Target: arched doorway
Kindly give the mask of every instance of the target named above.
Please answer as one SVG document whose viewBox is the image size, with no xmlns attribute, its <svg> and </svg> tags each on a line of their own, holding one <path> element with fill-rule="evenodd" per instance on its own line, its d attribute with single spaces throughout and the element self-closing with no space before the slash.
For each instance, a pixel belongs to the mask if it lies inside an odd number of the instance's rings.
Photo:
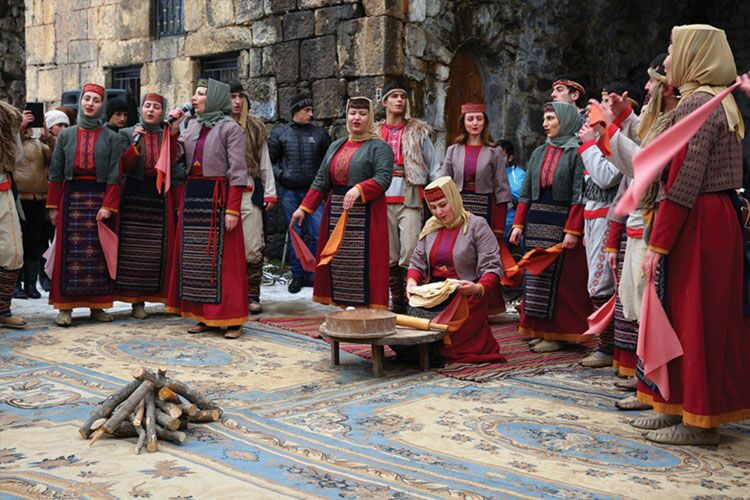
<svg viewBox="0 0 750 500">
<path fill-rule="evenodd" d="M 446 104 L 446 118 L 447 144 L 451 144 L 459 131 L 460 108 L 463 103 L 483 103 L 484 99 L 482 79 L 481 73 L 474 57 L 470 50 L 460 49 L 456 54 L 450 66 L 449 86 Z"/>
</svg>

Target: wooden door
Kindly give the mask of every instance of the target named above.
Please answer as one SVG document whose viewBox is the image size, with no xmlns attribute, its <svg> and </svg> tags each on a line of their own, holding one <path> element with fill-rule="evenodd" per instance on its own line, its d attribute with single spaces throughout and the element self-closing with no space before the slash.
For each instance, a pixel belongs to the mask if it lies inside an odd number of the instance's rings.
<svg viewBox="0 0 750 500">
<path fill-rule="evenodd" d="M 449 86 L 446 104 L 446 117 L 447 145 L 452 144 L 459 131 L 460 108 L 462 104 L 471 103 L 484 103 L 482 79 L 480 71 L 470 50 L 460 50 L 455 56 L 450 66 Z"/>
</svg>

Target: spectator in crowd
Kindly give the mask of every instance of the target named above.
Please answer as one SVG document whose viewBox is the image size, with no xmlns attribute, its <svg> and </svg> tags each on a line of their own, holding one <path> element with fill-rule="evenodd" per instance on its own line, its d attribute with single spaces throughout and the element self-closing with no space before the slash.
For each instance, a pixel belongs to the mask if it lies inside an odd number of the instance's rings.
<svg viewBox="0 0 750 500">
<path fill-rule="evenodd" d="M 37 299 L 42 296 L 37 289 L 36 284 L 39 274 L 41 256 L 46 247 L 46 216 L 45 203 L 48 185 L 48 172 L 51 159 L 51 149 L 38 139 L 32 137 L 32 130 L 27 126 L 35 119 L 30 111 L 24 111 L 20 133 L 22 141 L 23 159 L 16 164 L 14 176 L 24 215 L 22 222 L 23 244 L 24 249 L 23 288 L 17 298 L 28 298 Z"/>
<path fill-rule="evenodd" d="M 249 311 L 253 314 L 261 313 L 260 295 L 263 269 L 265 241 L 263 223 L 263 211 L 272 211 L 277 203 L 275 181 L 269 156 L 267 141 L 268 134 L 264 122 L 250 113 L 248 97 L 239 81 L 234 79 L 229 81 L 232 104 L 232 117 L 244 131 L 246 140 L 245 157 L 247 165 L 248 186 L 244 190 L 242 198 L 241 212 L 247 269 Z"/>
<path fill-rule="evenodd" d="M 315 178 L 321 163 L 331 143 L 331 137 L 323 128 L 313 124 L 313 102 L 310 95 L 297 95 L 291 102 L 290 113 L 292 118 L 289 123 L 275 127 L 270 134 L 268 145 L 275 178 L 279 185 L 279 198 L 288 224 L 291 220 L 292 214 L 300 205 Z M 305 228 L 307 234 L 307 244 L 312 254 L 316 254 L 318 237 L 323 207 L 322 203 L 314 212 L 306 216 L 302 224 L 292 226 L 301 237 Z M 292 280 L 288 288 L 289 293 L 298 293 L 303 286 L 313 286 L 313 273 L 305 273 L 294 250 L 290 248 L 290 266 L 292 273 Z"/>
<path fill-rule="evenodd" d="M 106 127 L 115 132 L 117 132 L 121 129 L 127 126 L 128 116 L 128 104 L 124 99 L 116 98 L 108 101 L 106 108 L 106 116 L 107 120 Z"/>
</svg>

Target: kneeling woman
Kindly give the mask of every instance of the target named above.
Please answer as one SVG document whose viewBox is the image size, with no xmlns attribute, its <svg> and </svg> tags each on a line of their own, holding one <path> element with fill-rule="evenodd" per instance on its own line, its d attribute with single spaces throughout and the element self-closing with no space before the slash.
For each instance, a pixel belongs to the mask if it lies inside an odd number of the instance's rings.
<svg viewBox="0 0 750 500">
<path fill-rule="evenodd" d="M 244 131 L 231 117 L 230 86 L 215 80 L 199 81 L 192 101 L 197 117 L 187 127 L 178 142 L 178 156 L 184 155 L 188 172 L 177 235 L 180 252 L 172 271 L 167 310 L 199 322 L 187 332 L 199 333 L 214 327 L 224 327 L 226 338 L 238 338 L 241 334 L 241 326 L 248 318 L 247 285 L 243 233 L 239 219 L 242 194 L 247 184 L 245 153 L 246 143 Z M 184 113 L 179 108 L 169 114 L 179 119 Z M 171 133 L 176 135 L 178 124 L 174 121 Z"/>
<path fill-rule="evenodd" d="M 532 350 L 536 352 L 550 352 L 562 349 L 567 341 L 574 340 L 588 328 L 587 317 L 592 310 L 587 288 L 587 262 L 584 248 L 580 243 L 584 225 L 582 200 L 584 183 L 583 162 L 577 151 L 578 141 L 575 134 L 582 124 L 582 120 L 576 108 L 570 104 L 555 102 L 544 105 L 543 127 L 547 136 L 547 142 L 533 151 L 527 166 L 527 174 L 521 191 L 510 242 L 517 245 L 524 233 L 526 248 L 549 248 L 561 242 L 564 250 L 538 277 L 525 271 L 523 304 L 519 330 L 532 337 Z"/>
<path fill-rule="evenodd" d="M 440 177 L 425 188 L 425 195 L 429 209 L 433 215 L 425 224 L 412 257 L 407 276 L 407 292 L 415 286 L 451 278 L 461 280 L 456 292 L 469 297 L 469 317 L 459 330 L 451 334 L 449 347 L 444 341 L 436 343 L 437 353 L 444 363 L 456 363 L 504 362 L 505 358 L 499 352 L 499 347 L 492 334 L 487 320 L 489 301 L 485 291 L 498 286 L 502 272 L 498 244 L 492 230 L 484 218 L 473 215 L 465 210 L 458 189 L 450 177 Z M 421 310 L 427 314 L 431 311 Z"/>
<path fill-rule="evenodd" d="M 102 222 L 115 229 L 113 214 L 118 212 L 120 195 L 120 175 L 118 166 L 122 150 L 120 137 L 116 133 L 103 126 L 102 116 L 105 108 L 105 90 L 101 85 L 87 84 L 83 88 L 76 125 L 62 131 L 58 137 L 49 171 L 49 184 L 46 207 L 50 210 L 49 217 L 56 227 L 54 265 L 49 301 L 59 312 L 55 322 L 62 327 L 72 323 L 72 308 L 87 307 L 91 309 L 91 318 L 100 321 L 112 321 L 112 316 L 102 310 L 112 306 L 114 282 L 110 276 L 98 236 L 98 223 Z"/>
<path fill-rule="evenodd" d="M 348 211 L 346 228 L 337 253 L 330 262 L 317 268 L 314 277 L 314 301 L 326 304 L 384 309 L 388 307 L 389 254 L 387 210 L 384 193 L 390 185 L 393 160 L 392 148 L 373 132 L 374 114 L 372 101 L 363 97 L 355 97 L 348 100 L 346 123 L 349 136 L 335 141 L 329 148 L 310 189 L 299 207 L 292 215 L 292 221 L 300 225 L 307 214 L 313 214 L 322 201 L 326 199 L 318 240 L 318 260 L 325 248 L 331 233 L 344 211 Z"/>
</svg>

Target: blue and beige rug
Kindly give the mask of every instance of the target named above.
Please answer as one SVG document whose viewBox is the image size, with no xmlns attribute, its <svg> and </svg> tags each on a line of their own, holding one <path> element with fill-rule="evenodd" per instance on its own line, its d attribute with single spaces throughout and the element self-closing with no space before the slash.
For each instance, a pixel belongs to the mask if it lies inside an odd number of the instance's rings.
<svg viewBox="0 0 750 500">
<path fill-rule="evenodd" d="M 371 378 L 368 360 L 342 352 L 342 366 L 330 366 L 329 348 L 324 342 L 255 323 L 239 341 L 226 341 L 218 334 L 186 335 L 183 331 L 189 323 L 162 316 L 142 322 L 120 319 L 112 324 L 83 323 L 70 329 L 48 328 L 26 331 L 0 331 L 0 498 L 425 498 L 448 497 L 471 498 L 729 498 L 750 496 L 750 422 L 722 426 L 723 444 L 717 447 L 687 448 L 652 446 L 626 423 L 629 416 L 615 411 L 612 403 L 622 395 L 611 389 L 612 378 L 607 371 L 560 367 L 541 375 L 514 375 L 480 384 L 390 365 L 383 380 Z M 185 445 L 160 444 L 158 453 L 134 455 L 134 440 L 101 439 L 90 449 L 76 432 L 93 404 L 128 380 L 131 368 L 141 365 L 163 368 L 217 400 L 225 410 L 225 422 L 192 427 Z"/>
</svg>

